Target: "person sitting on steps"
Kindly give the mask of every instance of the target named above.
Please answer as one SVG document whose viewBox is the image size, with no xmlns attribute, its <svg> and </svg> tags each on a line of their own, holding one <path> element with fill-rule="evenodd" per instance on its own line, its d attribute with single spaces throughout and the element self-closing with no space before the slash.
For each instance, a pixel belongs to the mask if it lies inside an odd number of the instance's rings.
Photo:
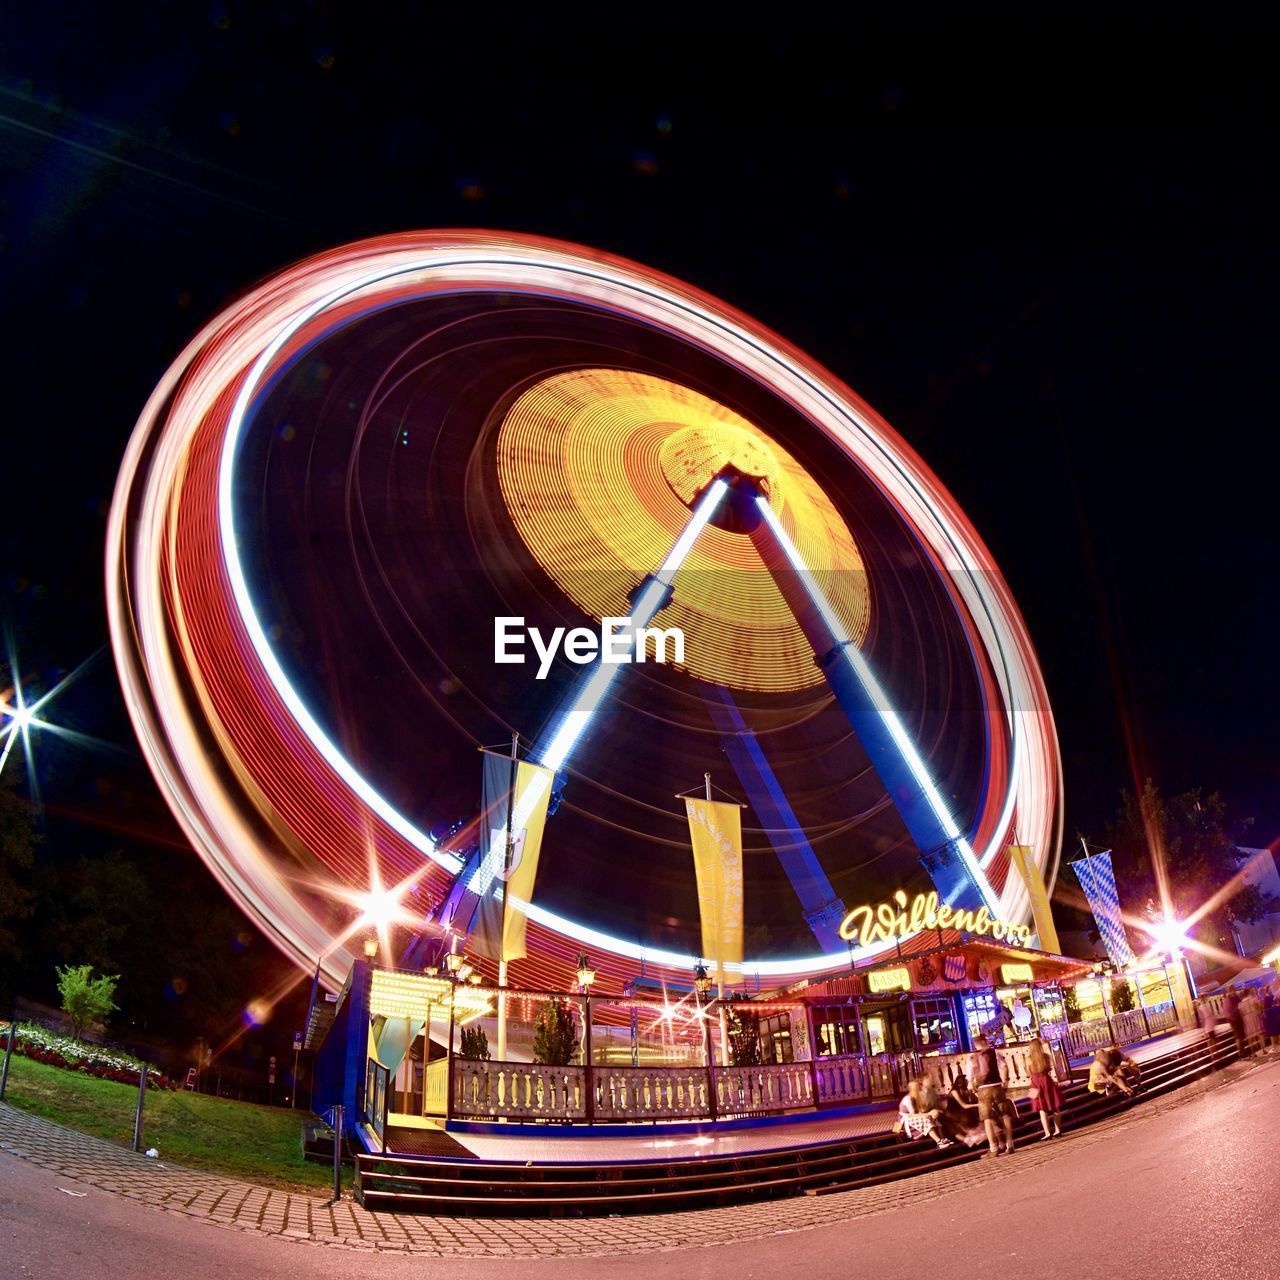
<svg viewBox="0 0 1280 1280">
<path fill-rule="evenodd" d="M 1088 1092 L 1107 1095 L 1117 1091 L 1131 1098 L 1135 1092 L 1118 1068 L 1121 1064 L 1115 1063 L 1111 1053 L 1107 1048 L 1100 1048 L 1096 1052 L 1090 1067 L 1088 1086 Z M 1131 1060 L 1127 1059 L 1121 1054 L 1121 1060 L 1132 1064 Z"/>
<path fill-rule="evenodd" d="M 908 1086 L 908 1091 L 899 1104 L 899 1117 L 893 1129 L 894 1133 L 906 1133 L 908 1139 L 928 1135 L 941 1150 L 954 1145 L 936 1122 L 940 1114 L 939 1109 L 928 1107 L 925 1083 L 922 1079 L 912 1079 Z M 913 1124 L 907 1120 L 907 1116 L 917 1116 L 923 1119 Z"/>
</svg>

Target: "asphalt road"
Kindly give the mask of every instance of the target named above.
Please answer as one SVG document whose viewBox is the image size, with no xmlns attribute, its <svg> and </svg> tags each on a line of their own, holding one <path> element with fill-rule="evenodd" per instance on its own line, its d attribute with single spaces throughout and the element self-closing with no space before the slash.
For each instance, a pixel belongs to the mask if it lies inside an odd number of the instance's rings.
<svg viewBox="0 0 1280 1280">
<path fill-rule="evenodd" d="M 902 1182 L 903 1202 L 841 1222 L 752 1238 L 750 1207 L 721 1210 L 738 1222 L 739 1235 L 707 1247 L 662 1251 L 662 1217 L 652 1217 L 651 1249 L 618 1257 L 446 1258 L 325 1247 L 228 1229 L 129 1201 L 0 1154 L 0 1276 L 87 1280 L 164 1276 L 188 1278 L 414 1278 L 561 1280 L 567 1275 L 683 1280 L 689 1277 L 913 1280 L 938 1270 L 955 1277 L 1024 1275 L 1039 1280 L 1081 1276 L 1280 1277 L 1280 1237 L 1273 1218 L 1280 1182 L 1280 1062 L 1272 1061 L 1172 1108 L 1133 1111 L 1103 1134 L 1090 1132 L 974 1167 L 956 1187 L 921 1197 Z"/>
</svg>

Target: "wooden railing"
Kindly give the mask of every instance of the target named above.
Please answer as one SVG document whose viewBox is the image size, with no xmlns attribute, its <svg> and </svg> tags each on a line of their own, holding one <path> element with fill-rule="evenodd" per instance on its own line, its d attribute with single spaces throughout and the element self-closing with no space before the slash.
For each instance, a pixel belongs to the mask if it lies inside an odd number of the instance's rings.
<svg viewBox="0 0 1280 1280">
<path fill-rule="evenodd" d="M 424 1116 L 445 1116 L 447 1107 L 449 1072 L 449 1061 L 443 1058 L 428 1064 L 424 1073 L 424 1091 L 423 1112 Z"/>
<path fill-rule="evenodd" d="M 462 1118 L 491 1118 L 585 1120 L 584 1072 L 582 1067 L 454 1059 L 452 1115 Z"/>
<path fill-rule="evenodd" d="M 596 1120 L 641 1120 L 705 1118 L 710 1116 L 708 1073 L 703 1067 L 659 1067 L 617 1066 L 593 1068 L 594 1108 Z"/>
<path fill-rule="evenodd" d="M 852 1101 L 870 1098 L 870 1077 L 868 1069 L 868 1059 L 861 1054 L 831 1057 L 820 1057 L 815 1061 L 814 1068 L 818 1099 L 825 1102 Z"/>
<path fill-rule="evenodd" d="M 813 1065 L 817 1101 L 822 1103 L 868 1101 L 904 1095 L 911 1078 L 928 1075 L 941 1093 L 949 1092 L 958 1074 L 970 1075 L 972 1054 L 966 1053 L 931 1055 L 902 1054 L 867 1057 L 856 1055 L 818 1058 Z M 1022 1043 L 997 1049 L 1002 1076 L 1008 1088 L 1016 1091 L 1029 1085 L 1029 1044 Z M 1070 1079 L 1069 1060 L 1060 1045 L 1050 1044 L 1048 1048 L 1056 1076 L 1061 1080 Z"/>
<path fill-rule="evenodd" d="M 1114 1043 L 1118 1045 L 1132 1043 L 1165 1031 L 1177 1021 L 1173 1006 L 1169 1004 L 1146 1009 L 1140 1008 L 1112 1014 L 1109 1019 L 1101 1019 L 1075 1024 L 1068 1028 L 1066 1043 L 1072 1056 L 1081 1056 Z"/>
<path fill-rule="evenodd" d="M 706 1119 L 808 1110 L 817 1104 L 884 1100 L 902 1096 L 912 1078 L 928 1074 L 940 1092 L 949 1092 L 958 1073 L 970 1073 L 971 1053 L 922 1056 L 903 1053 L 817 1058 L 813 1063 L 767 1064 L 745 1067 L 656 1066 L 602 1065 L 591 1068 L 591 1107 L 588 1111 L 587 1074 L 582 1067 L 454 1059 L 452 1114 L 456 1118 L 534 1120 L 607 1123 Z M 1009 1089 L 1018 1090 L 1029 1084 L 1029 1044 L 1017 1044 L 997 1050 L 1003 1076 Z M 1070 1078 L 1067 1056 L 1059 1046 L 1049 1046 L 1059 1080 Z M 432 1064 L 427 1083 L 428 1099 L 434 1097 L 434 1073 L 441 1064 Z"/>
<path fill-rule="evenodd" d="M 812 1079 L 808 1063 L 718 1068 L 713 1071 L 717 1113 L 722 1116 L 774 1113 L 808 1108 L 813 1105 Z"/>
</svg>

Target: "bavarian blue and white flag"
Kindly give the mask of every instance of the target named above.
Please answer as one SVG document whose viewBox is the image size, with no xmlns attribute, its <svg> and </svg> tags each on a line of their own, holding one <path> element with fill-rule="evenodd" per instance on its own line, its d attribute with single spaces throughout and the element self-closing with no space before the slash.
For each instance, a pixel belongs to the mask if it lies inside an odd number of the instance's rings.
<svg viewBox="0 0 1280 1280">
<path fill-rule="evenodd" d="M 1077 876 L 1093 914 L 1110 959 L 1117 969 L 1125 969 L 1134 966 L 1136 959 L 1127 938 L 1121 915 L 1110 850 L 1068 864 Z"/>
</svg>

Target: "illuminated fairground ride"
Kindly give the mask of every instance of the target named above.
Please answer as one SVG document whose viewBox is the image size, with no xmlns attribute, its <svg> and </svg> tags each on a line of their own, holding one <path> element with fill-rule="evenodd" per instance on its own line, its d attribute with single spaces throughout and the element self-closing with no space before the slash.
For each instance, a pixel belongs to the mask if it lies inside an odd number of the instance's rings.
<svg viewBox="0 0 1280 1280">
<path fill-rule="evenodd" d="M 603 988 L 637 974 L 686 976 L 699 957 L 699 905 L 683 811 L 673 797 L 711 775 L 743 808 L 746 958 L 734 977 L 774 985 L 838 969 L 902 940 L 851 948 L 836 932 L 844 910 L 906 888 L 1020 923 L 1031 915 L 1027 890 L 1007 864 L 1007 844 L 1027 845 L 1051 884 L 1060 848 L 1060 764 L 1047 694 L 1025 626 L 991 556 L 951 496 L 898 435 L 834 376 L 748 317 L 680 282 L 607 254 L 526 236 L 427 231 L 365 241 L 316 256 L 265 282 L 208 324 L 170 369 L 148 403 L 127 450 L 111 512 L 107 589 L 116 658 L 141 745 L 174 813 L 221 883 L 291 958 L 337 985 L 350 966 L 352 934 L 392 921 L 398 949 L 452 921 L 476 873 L 477 747 L 519 740 L 556 777 L 517 984 L 568 990 L 577 953 L 589 946 Z M 495 662 L 495 619 L 551 634 L 616 618 L 684 632 L 684 652 L 638 666 L 539 657 L 524 630 L 525 665 Z"/>
</svg>

